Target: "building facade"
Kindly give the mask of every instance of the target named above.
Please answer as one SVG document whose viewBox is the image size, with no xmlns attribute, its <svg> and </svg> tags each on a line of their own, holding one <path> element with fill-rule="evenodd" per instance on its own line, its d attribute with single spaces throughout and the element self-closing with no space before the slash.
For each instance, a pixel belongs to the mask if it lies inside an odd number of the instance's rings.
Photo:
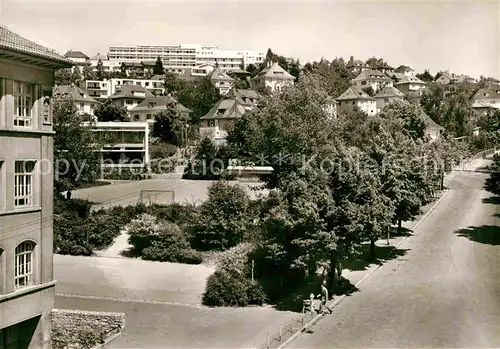
<svg viewBox="0 0 500 349">
<path fill-rule="evenodd" d="M 101 137 L 105 137 L 111 144 L 104 146 L 100 149 L 102 170 L 105 172 L 109 169 L 123 168 L 138 169 L 148 168 L 149 164 L 149 124 L 146 122 L 98 122 L 94 124 L 93 132 L 100 133 Z"/>
<path fill-rule="evenodd" d="M 54 71 L 59 68 L 69 68 L 73 66 L 72 62 L 53 51 L 24 38 L 0 25 L 0 214 L 0 348 L 51 348 L 50 331 L 50 316 L 54 303 L 52 211 L 53 187 L 53 135 L 51 97 L 54 80 Z"/>
<path fill-rule="evenodd" d="M 374 98 L 376 101 L 377 113 L 384 109 L 385 106 L 395 102 L 400 101 L 404 99 L 404 94 L 396 88 L 394 87 L 387 86 L 384 88 L 375 95 Z"/>
<path fill-rule="evenodd" d="M 410 99 L 419 99 L 422 95 L 426 87 L 426 83 L 418 78 L 414 76 L 409 77 L 405 77 L 396 83 L 395 84 L 396 88 L 403 93 Z"/>
<path fill-rule="evenodd" d="M 98 101 L 90 96 L 83 90 L 76 86 L 58 86 L 54 87 L 53 92 L 53 98 L 67 98 L 71 100 L 74 104 L 77 110 L 80 115 L 85 115 L 94 116 L 94 111 L 99 103 Z"/>
<path fill-rule="evenodd" d="M 366 88 L 371 87 L 375 93 L 383 89 L 384 87 L 389 86 L 389 87 L 393 86 L 393 80 L 389 78 L 386 74 L 376 70 L 368 69 L 363 71 L 355 78 L 351 80 L 351 84 L 355 87 L 363 89 Z"/>
<path fill-rule="evenodd" d="M 205 63 L 217 64 L 222 70 L 227 71 L 240 69 L 240 65 L 245 67 L 251 64 L 257 65 L 264 62 L 265 58 L 266 52 L 238 50 L 222 50 L 217 46 L 190 45 L 183 44 L 179 45 L 151 46 L 113 46 L 109 48 L 108 59 L 115 62 L 134 62 L 139 63 L 145 61 L 155 61 L 159 57 L 162 59 L 164 67 L 169 69 L 171 72 L 182 73 L 187 69 L 195 67 Z"/>
<path fill-rule="evenodd" d="M 85 81 L 85 89 L 90 97 L 92 97 L 98 100 L 104 100 L 112 96 L 121 90 L 123 86 L 140 86 L 144 88 L 154 95 L 156 96 L 164 94 L 164 76 L 155 76 L 150 79 L 141 79 L 115 78 L 103 81 L 93 80 Z"/>
<path fill-rule="evenodd" d="M 154 122 L 154 116 L 166 110 L 172 105 L 178 113 L 181 118 L 188 122 L 190 115 L 192 111 L 176 101 L 175 99 L 170 96 L 159 96 L 157 97 L 151 97 L 147 98 L 130 111 L 131 121 L 142 122 L 148 122 L 151 126 Z"/>
<path fill-rule="evenodd" d="M 252 79 L 252 83 L 255 89 L 268 89 L 272 92 L 277 92 L 281 91 L 285 87 L 294 85 L 295 77 L 282 68 L 277 62 L 270 64 L 265 68 L 256 76 Z"/>
<path fill-rule="evenodd" d="M 375 98 L 370 96 L 359 87 L 349 87 L 343 94 L 336 99 L 338 103 L 338 111 L 352 111 L 356 108 L 371 116 L 377 114 L 377 107 Z"/>
</svg>

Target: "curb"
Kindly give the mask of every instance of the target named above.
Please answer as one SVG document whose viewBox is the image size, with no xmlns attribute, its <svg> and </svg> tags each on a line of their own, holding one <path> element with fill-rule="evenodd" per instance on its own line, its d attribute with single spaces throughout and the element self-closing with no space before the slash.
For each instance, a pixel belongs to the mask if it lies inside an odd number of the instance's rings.
<svg viewBox="0 0 500 349">
<path fill-rule="evenodd" d="M 277 349 L 283 349 L 287 345 L 296 339 L 301 333 L 306 331 L 310 327 L 319 321 L 325 314 L 319 314 L 301 328 L 295 333 L 287 339 L 284 343 L 277 347 Z M 416 229 L 425 219 L 438 205 L 447 194 L 450 189 L 446 189 L 439 199 L 433 205 L 428 212 L 423 215 L 412 228 L 412 230 Z M 384 264 L 378 264 L 353 286 L 357 287 L 363 282 L 370 276 L 376 272 Z M 346 298 L 346 295 L 342 295 L 333 301 L 329 306 L 332 309 L 336 307 L 340 302 Z M 405 236 L 395 245 L 395 249 L 397 249 L 409 236 Z M 392 253 L 392 250 L 388 255 L 389 257 Z"/>
</svg>

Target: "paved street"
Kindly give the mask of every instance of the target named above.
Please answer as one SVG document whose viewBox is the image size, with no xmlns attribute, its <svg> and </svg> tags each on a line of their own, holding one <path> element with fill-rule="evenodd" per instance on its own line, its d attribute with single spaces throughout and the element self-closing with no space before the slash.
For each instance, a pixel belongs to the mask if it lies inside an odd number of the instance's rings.
<svg viewBox="0 0 500 349">
<path fill-rule="evenodd" d="M 388 262 L 362 284 L 359 292 L 341 302 L 332 315 L 328 315 L 311 328 L 312 333 L 302 334 L 287 347 L 300 348 L 423 348 L 436 347 L 459 348 L 500 348 L 500 204 L 493 204 L 489 194 L 482 190 L 485 174 L 470 172 L 458 172 L 449 184 L 450 190 L 433 212 L 418 226 L 413 236 L 403 242 L 400 249 L 410 249 L 405 256 Z"/>
</svg>

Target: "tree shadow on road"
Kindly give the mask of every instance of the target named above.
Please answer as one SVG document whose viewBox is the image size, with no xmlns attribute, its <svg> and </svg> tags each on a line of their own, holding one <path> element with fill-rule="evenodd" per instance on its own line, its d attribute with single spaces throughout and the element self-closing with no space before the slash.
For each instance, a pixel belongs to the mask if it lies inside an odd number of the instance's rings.
<svg viewBox="0 0 500 349">
<path fill-rule="evenodd" d="M 482 203 L 487 204 L 489 204 L 500 205 L 500 197 L 496 196 L 490 196 L 490 197 L 482 199 Z"/>
<path fill-rule="evenodd" d="M 393 246 L 380 246 L 376 245 L 375 252 L 375 259 L 370 258 L 370 244 L 366 243 L 361 246 L 358 250 L 356 255 L 343 262 L 343 268 L 353 271 L 359 271 L 366 270 L 371 264 L 375 264 L 380 265 L 390 260 L 396 259 L 399 257 L 403 256 L 407 253 L 408 249 L 400 249 Z"/>
<path fill-rule="evenodd" d="M 391 238 L 396 237 L 404 237 L 413 236 L 413 231 L 409 229 L 402 227 L 401 226 L 401 230 L 398 234 L 398 230 L 397 227 L 391 227 L 390 236 Z"/>
<path fill-rule="evenodd" d="M 500 245 L 500 226 L 486 225 L 477 227 L 471 226 L 467 228 L 456 231 L 455 234 L 461 237 L 465 237 L 472 241 L 479 243 L 493 245 Z"/>
</svg>

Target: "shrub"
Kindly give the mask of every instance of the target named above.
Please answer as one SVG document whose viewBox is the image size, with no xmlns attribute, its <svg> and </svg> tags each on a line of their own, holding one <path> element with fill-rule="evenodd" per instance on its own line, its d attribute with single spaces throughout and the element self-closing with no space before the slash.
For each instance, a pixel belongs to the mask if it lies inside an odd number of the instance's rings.
<svg viewBox="0 0 500 349">
<path fill-rule="evenodd" d="M 113 180 L 142 180 L 143 178 L 143 174 L 146 169 L 140 169 L 118 168 L 113 168 L 109 173 L 109 169 L 107 169 L 105 174 L 104 172 L 102 176 L 104 178 L 102 179 Z"/>
<path fill-rule="evenodd" d="M 192 249 L 183 230 L 175 223 L 163 221 L 159 221 L 157 217 L 149 214 L 144 214 L 132 221 L 127 227 L 130 236 L 129 241 L 133 248 L 135 254 L 141 255 L 144 259 L 156 261 L 162 261 L 195 264 L 200 264 L 202 261 L 201 255 L 196 251 Z"/>
<path fill-rule="evenodd" d="M 247 194 L 240 186 L 228 184 L 224 182 L 216 182 L 208 188 L 208 200 L 201 205 L 197 221 L 192 227 L 192 241 L 195 248 L 203 250 L 224 250 L 234 246 L 243 241 L 245 234 L 251 223 L 251 220 L 248 215 L 248 208 L 249 198 Z"/>
<path fill-rule="evenodd" d="M 203 304 L 210 306 L 246 306 L 250 304 L 255 304 L 262 305 L 265 301 L 266 298 L 263 290 L 256 281 L 252 281 L 234 269 L 229 270 L 225 269 L 222 269 L 217 271 L 208 278 L 205 292 L 203 295 Z"/>
</svg>

